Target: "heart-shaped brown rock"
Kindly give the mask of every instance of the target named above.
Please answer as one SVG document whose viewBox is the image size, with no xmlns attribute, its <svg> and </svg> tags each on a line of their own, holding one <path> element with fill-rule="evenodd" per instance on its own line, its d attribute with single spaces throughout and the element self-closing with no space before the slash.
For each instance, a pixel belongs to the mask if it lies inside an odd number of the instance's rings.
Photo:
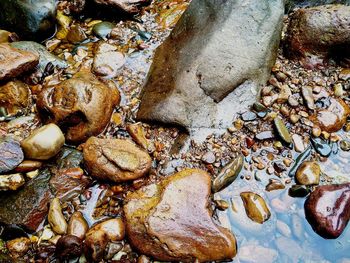
<svg viewBox="0 0 350 263">
<path fill-rule="evenodd" d="M 204 171 L 197 169 L 187 169 L 168 177 L 159 183 L 146 186 L 135 192 L 128 194 L 124 208 L 126 219 L 127 233 L 132 245 L 140 252 L 161 261 L 181 261 L 192 262 L 196 259 L 202 262 L 207 261 L 230 259 L 236 255 L 236 241 L 234 236 L 229 230 L 215 224 L 212 219 L 209 209 L 208 201 L 211 189 L 211 180 L 209 175 Z"/>
<path fill-rule="evenodd" d="M 317 187 L 309 196 L 305 203 L 305 214 L 308 221 L 316 233 L 325 238 L 333 239 L 339 237 L 347 225 L 350 218 L 350 183 L 344 183 L 346 184 L 334 185 L 325 185 Z"/>
</svg>

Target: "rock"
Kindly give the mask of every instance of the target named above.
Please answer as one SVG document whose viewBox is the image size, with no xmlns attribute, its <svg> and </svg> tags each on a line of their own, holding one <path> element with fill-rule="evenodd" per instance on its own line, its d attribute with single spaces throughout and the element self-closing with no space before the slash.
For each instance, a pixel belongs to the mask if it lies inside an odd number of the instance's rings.
<svg viewBox="0 0 350 263">
<path fill-rule="evenodd" d="M 73 25 L 71 26 L 69 31 L 67 35 L 67 40 L 73 44 L 78 43 L 86 39 L 86 35 L 84 30 L 77 24 L 78 25 Z"/>
<path fill-rule="evenodd" d="M 277 190 L 280 190 L 285 188 L 285 185 L 278 179 L 270 178 L 269 181 L 270 182 L 266 185 L 265 190 L 269 192 Z"/>
<path fill-rule="evenodd" d="M 9 37 L 11 36 L 11 32 L 5 30 L 1 30 L 0 28 L 0 43 L 5 43 L 9 42 Z"/>
<path fill-rule="evenodd" d="M 58 68 L 64 68 L 68 67 L 68 63 L 47 51 L 47 49 L 42 45 L 35 42 L 29 41 L 17 41 L 19 42 L 14 42 L 10 44 L 13 47 L 22 50 L 26 51 L 31 52 L 38 55 L 40 57 L 38 66 L 41 72 L 44 72 L 47 65 L 47 64 L 51 63 L 54 66 Z"/>
<path fill-rule="evenodd" d="M 303 98 L 308 108 L 308 109 L 313 110 L 315 109 L 315 106 L 313 94 L 312 87 L 308 86 L 302 86 L 301 90 Z"/>
<path fill-rule="evenodd" d="M 313 67 L 323 65 L 323 61 L 331 57 L 338 59 L 345 59 L 350 57 L 350 28 L 350 7 L 342 5 L 326 5 L 310 8 L 297 10 L 296 12 L 292 14 L 288 28 L 286 42 L 286 50 L 291 57 L 301 59 L 302 63 L 307 67 Z"/>
<path fill-rule="evenodd" d="M 67 234 L 75 236 L 81 239 L 82 240 L 84 239 L 89 227 L 86 221 L 81 212 L 76 211 L 76 212 L 73 213 L 68 223 Z"/>
<path fill-rule="evenodd" d="M 267 263 L 271 263 L 275 262 L 278 256 L 278 252 L 274 249 L 268 248 L 262 246 L 254 245 L 246 245 L 242 247 L 241 247 L 239 251 L 238 255 L 240 262 L 255 263 L 260 263 L 262 262 Z"/>
<path fill-rule="evenodd" d="M 305 146 L 303 140 L 301 136 L 297 134 L 293 134 L 292 136 L 293 144 L 295 148 L 295 151 L 298 152 L 303 152 L 305 150 Z"/>
<path fill-rule="evenodd" d="M 17 32 L 21 37 L 33 39 L 37 37 L 43 39 L 47 37 L 51 30 L 49 29 L 54 29 L 56 8 L 55 0 L 38 0 L 34 1 L 30 0 L 2 0 L 0 3 L 0 10 L 3 10 L 0 14 L 0 26 L 1 28 Z"/>
<path fill-rule="evenodd" d="M 137 179 L 147 174 L 151 167 L 151 159 L 147 152 L 143 151 L 130 141 L 118 139 L 99 139 L 95 137 L 91 137 L 86 143 L 83 150 L 85 166 L 90 175 L 105 180 L 110 180 L 116 182 L 122 182 Z"/>
<path fill-rule="evenodd" d="M 154 145 L 147 139 L 144 131 L 141 124 L 140 123 L 130 124 L 130 123 L 126 125 L 126 129 L 134 141 L 141 147 L 145 150 L 149 150 L 147 151 L 152 152 L 154 151 Z"/>
<path fill-rule="evenodd" d="M 211 213 L 208 209 L 209 205 L 208 200 L 210 194 L 211 182 L 210 177 L 206 172 L 196 169 L 187 169 L 166 178 L 159 183 L 149 185 L 127 195 L 124 207 L 127 235 L 131 243 L 139 252 L 156 260 L 165 261 L 192 261 L 196 259 L 200 261 L 209 261 L 229 259 L 233 258 L 236 253 L 236 243 L 235 238 L 229 230 L 216 225 L 211 218 Z"/>
<path fill-rule="evenodd" d="M 345 80 L 345 81 L 350 79 L 350 70 L 349 68 L 347 69 L 342 69 L 340 73 L 339 74 L 339 79 L 344 80 Z"/>
<path fill-rule="evenodd" d="M 19 142 L 14 140 L 10 138 L 3 137 L 1 138 L 0 139 L 0 153 L 1 151 L 0 160 L 0 174 L 11 171 L 12 170 L 18 166 L 23 160 L 23 153 L 21 148 Z"/>
<path fill-rule="evenodd" d="M 261 133 L 256 134 L 255 138 L 258 140 L 264 140 L 273 139 L 275 137 L 272 131 L 262 131 L 264 132 L 259 132 Z"/>
<path fill-rule="evenodd" d="M 346 151 L 350 151 L 350 141 L 348 140 L 341 140 L 339 144 L 341 149 L 341 150 Z"/>
<path fill-rule="evenodd" d="M 6 245 L 6 246 L 10 253 L 12 257 L 17 258 L 23 257 L 27 252 L 29 249 L 31 245 L 31 242 L 29 238 L 25 237 L 20 237 L 22 238 L 17 238 L 7 242 Z"/>
<path fill-rule="evenodd" d="M 344 183 L 346 184 L 334 185 L 328 185 L 318 186 L 310 195 L 307 199 L 304 206 L 306 218 L 316 233 L 325 238 L 330 239 L 334 239 L 340 236 L 345 228 L 350 218 L 350 183 Z"/>
<path fill-rule="evenodd" d="M 270 218 L 271 214 L 269 209 L 266 204 L 265 200 L 259 195 L 255 193 L 249 192 L 242 192 L 240 195 L 243 201 L 246 212 L 248 217 L 252 220 L 260 224 L 264 223 L 266 221 Z"/>
<path fill-rule="evenodd" d="M 6 191 L 10 190 L 14 191 L 18 189 L 20 187 L 25 184 L 25 180 L 23 176 L 21 174 L 17 173 L 18 174 L 0 175 L 0 191 Z"/>
<path fill-rule="evenodd" d="M 42 162 L 40 161 L 29 160 L 25 160 L 19 164 L 14 170 L 16 172 L 20 173 L 24 173 L 31 172 L 38 169 L 42 167 Z"/>
<path fill-rule="evenodd" d="M 298 169 L 296 173 L 296 180 L 299 184 L 304 185 L 315 185 L 319 184 L 320 178 L 320 174 L 321 172 L 320 167 L 317 162 L 311 161 L 306 161 L 301 164 Z"/>
<path fill-rule="evenodd" d="M 243 167 L 244 161 L 244 156 L 240 153 L 238 156 L 231 161 L 224 167 L 213 181 L 212 188 L 213 193 L 220 191 L 228 186 L 237 178 Z"/>
<path fill-rule="evenodd" d="M 50 204 L 48 216 L 48 221 L 51 226 L 52 230 L 57 234 L 59 234 L 61 235 L 66 233 L 68 225 L 63 215 L 62 210 L 59 199 L 58 198 L 54 198 L 51 202 Z"/>
<path fill-rule="evenodd" d="M 110 22 L 100 22 L 102 23 L 95 24 L 92 29 L 93 33 L 97 36 L 103 39 L 107 38 L 107 37 L 111 32 L 112 30 L 115 26 L 116 25 Z"/>
<path fill-rule="evenodd" d="M 50 199 L 50 194 L 48 180 L 49 182 L 50 174 L 46 168 L 45 170 L 41 171 L 38 176 L 30 180 L 19 190 L 12 194 L 7 193 L 9 192 L 0 193 L 0 222 L 7 224 L 16 224 L 24 226 L 27 230 L 35 231 L 47 214 L 48 209 L 47 205 Z"/>
<path fill-rule="evenodd" d="M 21 142 L 22 147 L 26 157 L 30 159 L 46 160 L 51 158 L 56 155 L 64 144 L 65 140 L 64 136 L 62 132 L 58 126 L 54 124 L 49 124 L 41 127 L 33 131 L 30 136 Z"/>
<path fill-rule="evenodd" d="M 119 92 L 116 88 L 112 89 L 100 82 L 94 75 L 89 72 L 81 71 L 73 76 L 72 78 L 65 81 L 54 87 L 47 87 L 38 95 L 37 106 L 39 113 L 44 120 L 55 123 L 61 127 L 66 133 L 66 139 L 70 142 L 76 143 L 83 142 L 91 136 L 95 136 L 99 134 L 103 131 L 110 120 L 114 107 L 119 104 L 120 98 Z"/>
<path fill-rule="evenodd" d="M 141 103 L 137 118 L 146 121 L 156 121 L 164 123 L 181 125 L 188 129 L 205 127 L 229 128 L 236 114 L 247 109 L 256 99 L 256 89 L 261 85 L 265 84 L 269 77 L 271 68 L 274 63 L 281 33 L 283 10 L 283 1 L 279 0 L 250 1 L 227 1 L 221 4 L 211 0 L 193 0 L 182 16 L 169 37 L 156 51 L 148 79 L 142 91 Z"/>
<path fill-rule="evenodd" d="M 324 131 L 328 132 L 329 133 L 335 132 L 339 130 L 345 125 L 347 118 L 350 114 L 350 108 L 343 100 L 339 99 L 330 98 L 330 105 L 325 109 L 318 110 L 315 114 L 310 117 L 310 119 Z"/>
<path fill-rule="evenodd" d="M 79 257 L 82 253 L 82 239 L 79 238 L 73 235 L 66 235 L 59 238 L 56 244 L 56 250 L 55 252 L 58 257 L 63 259 Z"/>
<path fill-rule="evenodd" d="M 121 218 L 113 218 L 115 219 L 110 219 L 103 222 L 99 223 L 91 228 L 86 235 L 85 243 L 84 248 L 85 254 L 89 260 L 95 262 L 99 262 L 103 259 L 104 253 L 108 243 L 114 241 L 120 241 L 124 239 L 125 235 L 125 227 L 123 222 Z"/>
<path fill-rule="evenodd" d="M 4 85 L 0 86 L 0 107 L 4 107 L 9 115 L 15 115 L 21 112 L 25 114 L 27 113 L 31 104 L 31 93 L 29 87 L 24 83 L 20 81 L 16 80 L 8 82 Z"/>
<path fill-rule="evenodd" d="M 63 200 L 66 195 L 60 193 L 64 191 L 70 193 L 72 186 L 78 194 L 76 185 L 71 183 L 67 178 L 62 179 L 63 186 L 58 184 L 52 184 L 53 179 L 51 177 L 60 174 L 60 170 L 64 169 L 77 168 L 80 163 L 82 154 L 73 148 L 63 147 L 61 151 L 52 162 L 48 164 L 50 169 L 44 166 L 39 172 L 37 176 L 32 179 L 27 181 L 24 186 L 19 189 L 15 192 L 10 192 L 0 193 L 0 222 L 7 224 L 17 224 L 23 226 L 30 231 L 36 231 L 39 226 L 47 215 L 50 199 L 55 195 Z M 82 186 L 80 190 L 81 192 L 84 188 Z M 57 168 L 58 172 L 54 172 Z"/>
<path fill-rule="evenodd" d="M 311 138 L 311 141 L 312 145 L 316 151 L 318 153 L 322 156 L 325 157 L 329 157 L 332 152 L 332 148 L 330 146 L 327 141 L 325 141 L 319 138 Z"/>
<path fill-rule="evenodd" d="M 115 7 L 118 9 L 131 14 L 134 14 L 139 12 L 141 7 L 144 5 L 148 4 L 152 1 L 148 0 L 93 0 L 98 4 L 103 5 L 109 7 L 107 8 L 111 8 Z"/>
<path fill-rule="evenodd" d="M 343 4 L 350 5 L 350 1 L 348 0 L 286 0 L 286 12 L 288 12 L 288 13 L 298 6 L 298 8 L 305 7 L 309 7 L 325 5 L 330 4 Z"/>
<path fill-rule="evenodd" d="M 282 141 L 288 145 L 292 143 L 292 138 L 287 128 L 281 118 L 277 117 L 274 120 L 274 126 L 277 132 L 277 133 Z"/>
<path fill-rule="evenodd" d="M 107 43 L 101 43 L 97 48 L 93 63 L 93 71 L 98 75 L 103 76 L 107 76 L 111 78 L 117 76 L 118 70 L 124 65 L 126 60 L 125 60 L 124 56 L 121 52 L 117 51 L 117 47 L 113 45 L 111 45 Z"/>
<path fill-rule="evenodd" d="M 211 164 L 215 162 L 216 160 L 215 154 L 211 151 L 209 151 L 204 154 L 203 155 L 201 159 L 204 163 Z"/>
<path fill-rule="evenodd" d="M 305 197 L 311 192 L 310 188 L 303 185 L 293 185 L 289 190 L 288 192 L 289 196 L 294 197 L 301 197 L 299 198 Z"/>
<path fill-rule="evenodd" d="M 23 51 L 16 48 L 10 46 L 9 44 L 4 43 L 0 45 L 0 80 L 6 80 L 4 79 L 14 78 L 32 69 L 37 65 L 39 61 L 39 57 L 37 55 L 27 51 Z"/>
</svg>

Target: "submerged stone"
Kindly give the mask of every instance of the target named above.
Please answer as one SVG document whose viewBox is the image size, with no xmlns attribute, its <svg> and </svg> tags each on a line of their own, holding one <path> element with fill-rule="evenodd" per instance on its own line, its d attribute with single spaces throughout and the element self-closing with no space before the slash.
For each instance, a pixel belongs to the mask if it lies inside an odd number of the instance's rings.
<svg viewBox="0 0 350 263">
<path fill-rule="evenodd" d="M 22 162 L 24 157 L 23 152 L 18 141 L 8 138 L 4 137 L 6 138 L 0 138 L 0 174 L 11 171 L 15 168 Z"/>
<path fill-rule="evenodd" d="M 202 262 L 207 261 L 230 259 L 236 255 L 236 243 L 235 238 L 229 230 L 216 225 L 212 220 L 211 213 L 208 209 L 209 205 L 208 200 L 210 193 L 211 184 L 210 177 L 206 172 L 196 169 L 187 169 L 168 177 L 159 183 L 146 186 L 135 192 L 128 194 L 124 208 L 126 219 L 126 226 L 127 234 L 131 243 L 139 252 L 152 257 L 157 260 L 166 261 L 192 261 L 196 259 Z"/>
<path fill-rule="evenodd" d="M 137 118 L 146 121 L 156 121 L 184 126 L 185 128 L 216 127 L 228 128 L 237 113 L 248 108 L 256 99 L 257 88 L 266 82 L 270 75 L 270 69 L 274 63 L 281 33 L 283 10 L 283 1 L 279 0 L 259 1 L 225 1 L 220 4 L 212 0 L 193 0 L 182 16 L 167 40 L 157 49 L 151 69 L 141 97 L 141 103 Z"/>
</svg>

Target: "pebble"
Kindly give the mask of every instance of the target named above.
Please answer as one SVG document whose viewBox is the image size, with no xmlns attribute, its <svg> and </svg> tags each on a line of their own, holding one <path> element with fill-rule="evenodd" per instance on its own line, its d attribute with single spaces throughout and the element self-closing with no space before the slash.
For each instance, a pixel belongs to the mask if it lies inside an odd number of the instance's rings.
<svg viewBox="0 0 350 263">
<path fill-rule="evenodd" d="M 56 248 L 55 252 L 58 257 L 62 259 L 74 258 L 80 256 L 82 253 L 82 242 L 83 240 L 73 235 L 66 235 L 59 238 L 56 244 Z"/>
<path fill-rule="evenodd" d="M 97 36 L 104 39 L 107 37 L 115 26 L 113 23 L 109 22 L 102 22 L 95 24 L 92 29 L 93 33 Z"/>
<path fill-rule="evenodd" d="M 22 174 L 18 173 L 14 174 L 4 175 L 0 175 L 0 191 L 5 191 L 9 190 L 14 191 L 21 187 L 21 186 L 25 184 L 25 180 Z"/>
<path fill-rule="evenodd" d="M 23 160 L 24 156 L 23 157 L 23 152 L 19 143 L 19 142 L 11 138 L 7 137 L 4 137 L 0 138 L 0 174 L 5 173 L 10 171 L 17 167 Z"/>
<path fill-rule="evenodd" d="M 256 113 L 249 111 L 245 112 L 241 115 L 242 120 L 246 122 L 255 120 L 257 117 Z"/>
<path fill-rule="evenodd" d="M 62 235 L 66 233 L 68 225 L 63 215 L 61 206 L 60 202 L 58 198 L 55 198 L 51 201 L 48 214 L 48 221 L 53 231 L 57 234 L 58 234 Z"/>
<path fill-rule="evenodd" d="M 98 46 L 93 62 L 93 70 L 97 75 L 110 77 L 111 78 L 117 76 L 118 72 L 119 69 L 124 65 L 126 61 L 124 56 L 122 52 L 117 51 L 117 47 L 106 43 L 103 43 Z"/>
<path fill-rule="evenodd" d="M 276 179 L 274 179 L 270 178 L 269 181 L 270 182 L 266 185 L 265 190 L 269 192 L 277 190 L 280 190 L 285 188 L 285 186 L 280 180 Z"/>
<path fill-rule="evenodd" d="M 332 150 L 329 144 L 321 139 L 319 138 L 311 138 L 311 142 L 313 146 L 317 153 L 319 153 L 321 156 L 326 157 L 330 156 Z"/>
<path fill-rule="evenodd" d="M 212 191 L 215 193 L 220 191 L 228 186 L 237 178 L 243 167 L 244 162 L 244 158 L 242 154 L 239 155 L 239 156 L 235 158 L 231 161 L 224 167 L 213 181 L 212 186 Z"/>
<path fill-rule="evenodd" d="M 211 164 L 215 162 L 216 160 L 216 158 L 213 152 L 211 151 L 207 152 L 202 156 L 202 161 L 208 164 Z"/>
<path fill-rule="evenodd" d="M 81 212 L 77 211 L 75 212 L 74 212 L 69 220 L 67 228 L 67 234 L 75 236 L 81 239 L 84 239 L 87 232 L 89 228 L 88 224 L 85 219 Z"/>
<path fill-rule="evenodd" d="M 346 151 L 350 151 L 350 141 L 346 140 L 341 140 L 340 142 L 340 146 L 341 150 Z"/>
<path fill-rule="evenodd" d="M 305 146 L 303 140 L 301 136 L 297 134 L 293 134 L 292 136 L 293 142 L 295 149 L 296 152 L 303 152 L 305 150 Z"/>
<path fill-rule="evenodd" d="M 308 86 L 303 86 L 301 90 L 302 94 L 302 95 L 307 106 L 310 110 L 311 110 L 315 109 L 315 105 L 313 95 L 312 87 Z"/>
<path fill-rule="evenodd" d="M 31 135 L 21 142 L 22 148 L 26 157 L 30 159 L 45 160 L 49 159 L 56 155 L 64 144 L 65 140 L 64 136 L 62 132 L 58 126 L 54 124 L 49 124 L 35 130 Z"/>
<path fill-rule="evenodd" d="M 296 180 L 299 184 L 304 185 L 315 185 L 319 184 L 321 171 L 319 166 L 317 162 L 311 161 L 306 161 L 301 164 L 297 170 L 296 175 Z"/>
<path fill-rule="evenodd" d="M 271 214 L 269 209 L 266 204 L 265 200 L 259 195 L 255 193 L 251 192 L 242 192 L 240 195 L 244 204 L 245 209 L 248 217 L 252 220 L 256 222 L 261 224 L 268 220 L 270 218 Z"/>
<path fill-rule="evenodd" d="M 273 139 L 275 137 L 272 131 L 265 131 L 261 132 L 257 134 L 256 134 L 255 138 L 258 140 L 262 140 Z"/>
<path fill-rule="evenodd" d="M 343 85 L 340 83 L 338 83 L 334 85 L 334 95 L 337 97 L 342 97 L 344 94 Z"/>
<path fill-rule="evenodd" d="M 301 198 L 306 196 L 310 193 L 310 189 L 303 185 L 292 185 L 291 188 L 289 188 L 288 194 L 292 197 L 297 197 Z"/>
<path fill-rule="evenodd" d="M 277 117 L 274 120 L 274 122 L 275 128 L 279 136 L 283 141 L 284 142 L 289 145 L 290 144 L 292 143 L 292 139 L 288 130 L 281 118 Z"/>
<path fill-rule="evenodd" d="M 6 246 L 8 250 L 12 257 L 17 258 L 23 257 L 28 251 L 31 245 L 31 242 L 29 238 L 25 237 L 21 237 L 8 241 L 6 244 Z"/>
<path fill-rule="evenodd" d="M 350 69 L 348 68 L 344 68 L 346 69 L 342 69 L 339 75 L 339 79 L 343 80 L 345 81 L 350 79 Z"/>
</svg>

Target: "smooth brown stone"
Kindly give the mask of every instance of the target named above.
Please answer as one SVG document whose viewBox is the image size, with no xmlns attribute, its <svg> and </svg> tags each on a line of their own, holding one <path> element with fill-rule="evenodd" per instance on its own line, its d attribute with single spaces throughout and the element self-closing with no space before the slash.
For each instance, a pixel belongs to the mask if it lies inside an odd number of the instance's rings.
<svg viewBox="0 0 350 263">
<path fill-rule="evenodd" d="M 77 237 L 81 239 L 84 239 L 87 232 L 89 228 L 88 224 L 83 216 L 81 212 L 77 211 L 75 212 L 74 212 L 69 220 L 68 224 L 67 233 L 68 235 L 72 235 Z"/>
<path fill-rule="evenodd" d="M 297 170 L 296 175 L 296 180 L 299 184 L 304 185 L 315 185 L 319 184 L 320 178 L 320 174 L 321 172 L 319 164 L 316 162 L 310 161 L 306 161 L 301 164 Z"/>
<path fill-rule="evenodd" d="M 0 46 L 0 80 L 6 80 L 4 79 L 14 78 L 34 68 L 39 62 L 39 56 L 30 52 L 17 49 L 12 47 L 6 43 L 2 43 Z"/>
<path fill-rule="evenodd" d="M 323 109 L 319 111 L 315 114 L 311 116 L 311 120 L 323 130 L 329 133 L 336 132 L 342 128 L 345 124 L 347 120 L 347 118 L 350 114 L 350 108 L 343 100 L 339 99 L 330 98 L 331 103 L 329 107 L 327 109 Z"/>
<path fill-rule="evenodd" d="M 269 209 L 266 204 L 265 200 L 259 195 L 255 193 L 251 192 L 242 192 L 240 195 L 243 201 L 246 212 L 248 217 L 252 220 L 256 222 L 261 224 L 268 220 L 270 218 L 271 214 Z"/>
<path fill-rule="evenodd" d="M 44 120 L 55 123 L 60 126 L 62 130 L 66 132 L 66 139 L 71 142 L 76 143 L 85 141 L 91 136 L 95 136 L 103 132 L 110 120 L 114 107 L 118 105 L 120 101 L 119 91 L 115 88 L 110 88 L 100 81 L 92 74 L 86 71 L 81 71 L 73 76 L 72 78 L 65 81 L 54 87 L 50 87 L 44 88 L 42 92 L 38 95 L 37 106 L 39 113 Z"/>
<path fill-rule="evenodd" d="M 126 199 L 126 203 L 124 207 L 127 235 L 132 245 L 141 253 L 161 261 L 178 261 L 193 262 L 196 258 L 199 262 L 229 259 L 233 258 L 236 254 L 236 241 L 234 235 L 227 229 L 215 224 L 212 219 L 212 213 L 208 210 L 209 205 L 208 201 L 211 189 L 211 180 L 209 175 L 204 171 L 197 169 L 187 169 L 166 178 L 157 184 L 152 184 L 144 187 L 135 192 L 129 193 Z"/>
<path fill-rule="evenodd" d="M 95 137 L 91 137 L 86 143 L 83 150 L 85 166 L 90 175 L 97 178 L 105 180 L 110 180 L 116 182 L 122 182 L 139 178 L 147 174 L 151 167 L 151 159 L 147 152 L 141 149 L 132 142 L 128 140 L 114 139 L 99 139 Z"/>
<path fill-rule="evenodd" d="M 334 239 L 340 236 L 346 227 L 350 218 L 350 183 L 344 183 L 346 184 L 334 185 L 328 185 L 318 186 L 310 195 L 307 199 L 304 206 L 306 218 L 316 233 L 325 238 L 330 239 Z"/>
<path fill-rule="evenodd" d="M 15 172 L 24 173 L 33 171 L 40 168 L 42 166 L 42 162 L 40 161 L 29 160 L 25 160 L 19 164 L 14 170 Z"/>
</svg>

